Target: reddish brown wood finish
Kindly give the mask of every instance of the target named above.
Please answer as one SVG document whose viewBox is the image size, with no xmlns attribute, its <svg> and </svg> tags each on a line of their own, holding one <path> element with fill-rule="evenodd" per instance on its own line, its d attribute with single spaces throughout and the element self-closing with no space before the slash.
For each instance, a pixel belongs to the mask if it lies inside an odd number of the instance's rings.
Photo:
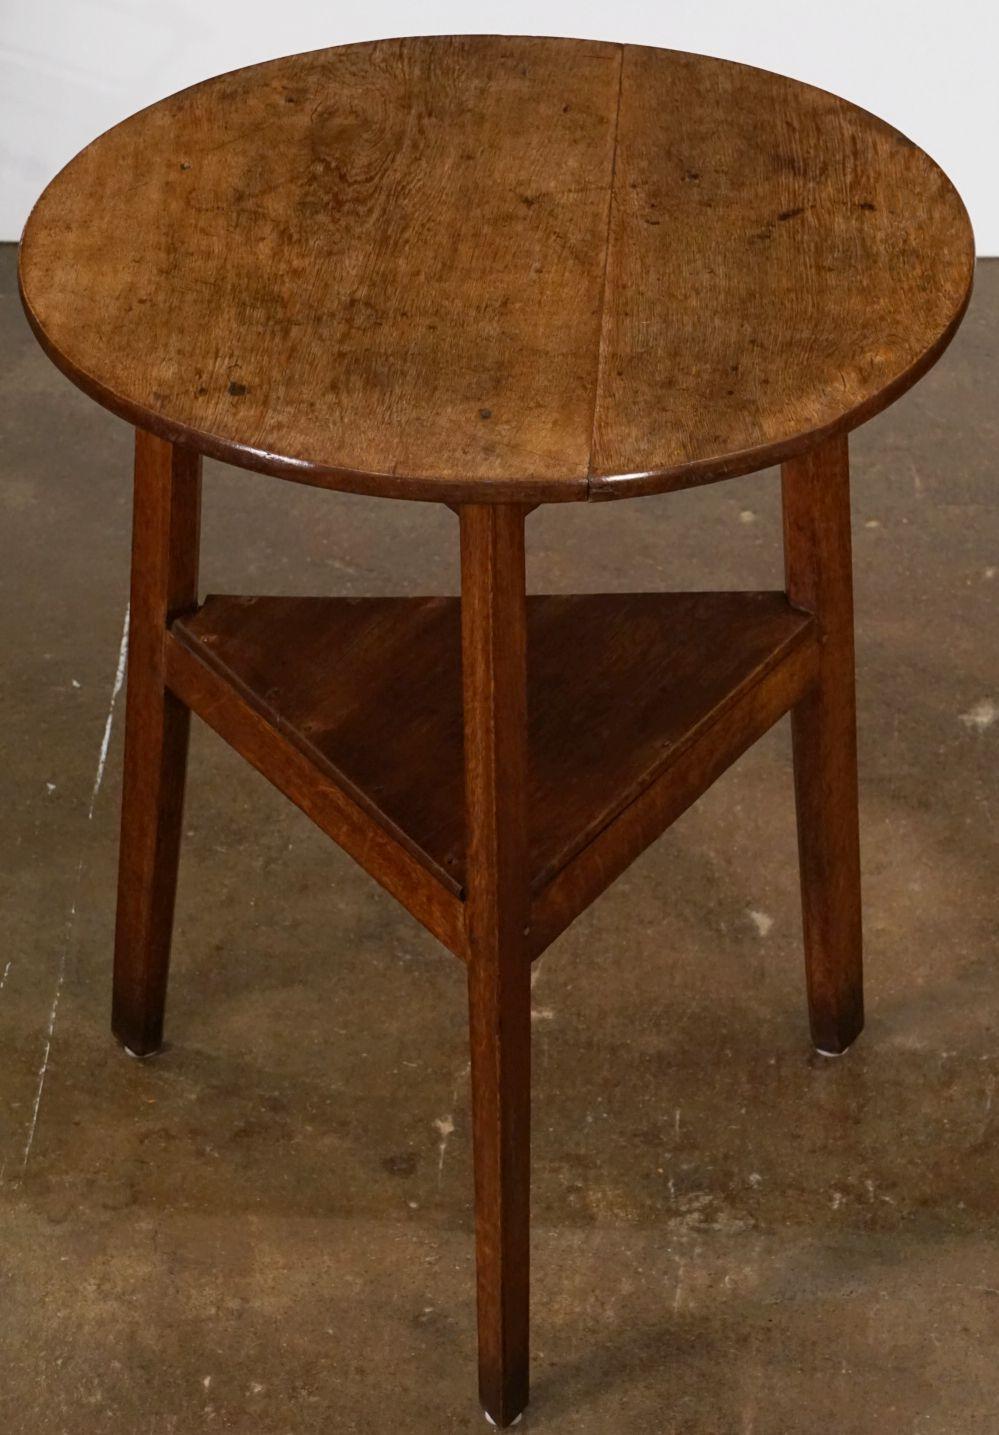
<svg viewBox="0 0 999 1435">
<path fill-rule="evenodd" d="M 524 506 L 476 505 L 459 508 L 462 562 L 460 617 L 454 600 L 212 598 L 196 606 L 200 463 L 191 453 L 140 432 L 137 436 L 131 647 L 113 1029 L 130 1050 L 145 1055 L 160 1045 L 175 887 L 189 709 L 194 710 L 339 843 L 468 965 L 475 1178 L 481 1399 L 496 1424 L 511 1424 L 528 1399 L 530 1080 L 530 962 L 687 806 L 786 710 L 793 710 L 809 998 L 814 1041 L 824 1051 L 845 1050 L 862 1023 L 847 454 L 845 440 L 834 440 L 783 469 L 788 598 L 779 594 L 660 594 L 525 598 Z"/>
<path fill-rule="evenodd" d="M 218 676 L 208 721 L 218 729 L 229 687 L 306 758 L 324 786 L 344 793 L 455 897 L 462 896 L 466 880 L 459 601 L 450 598 L 212 597 L 172 626 L 173 636 Z M 779 593 L 691 593 L 533 595 L 527 598 L 528 666 L 528 872 L 535 895 L 674 765 L 689 746 L 718 742 L 714 724 L 758 683 L 776 680 L 792 648 L 809 639 L 814 625 Z"/>
<path fill-rule="evenodd" d="M 199 714 L 468 964 L 481 1400 L 497 1425 L 511 1424 L 528 1401 L 530 1082 L 530 962 L 755 739 L 791 708 L 809 1005 L 815 1045 L 843 1052 L 863 1024 L 847 431 L 891 402 L 938 358 L 962 319 L 974 272 L 971 230 L 961 200 L 935 164 L 895 130 L 834 96 L 746 66 L 641 47 L 552 39 L 473 36 L 393 40 L 300 55 L 225 75 L 152 106 L 89 145 L 50 185 L 28 220 L 19 277 L 28 318 L 53 361 L 97 401 L 150 431 L 137 433 L 130 649 L 113 1018 L 115 1035 L 139 1056 L 161 1045 L 190 709 Z M 460 513 L 462 600 L 213 599 L 197 609 L 200 459 L 194 451 L 317 485 L 446 502 Z M 757 469 L 782 461 L 787 593 L 525 597 L 524 526 L 529 504 L 665 491 Z"/>
<path fill-rule="evenodd" d="M 530 967 L 525 938 L 528 917 L 526 635 L 524 509 L 473 506 L 461 509 L 462 651 L 464 706 L 465 808 L 468 843 L 468 973 L 475 1192 L 480 1396 L 484 1408 L 499 1427 L 510 1424 L 527 1404 L 529 1370 Z"/>
<path fill-rule="evenodd" d="M 945 175 L 917 146 L 876 117 L 822 90 L 745 65 L 646 47 L 550 37 L 420 36 L 319 50 L 228 73 L 158 102 L 102 135 L 52 180 L 26 225 L 19 274 L 28 317 L 54 362 L 97 400 L 129 420 L 230 462 L 319 485 L 452 503 L 565 501 L 674 489 L 775 464 L 883 409 L 936 360 L 960 322 L 973 282 L 973 238 L 965 208 Z"/>
<path fill-rule="evenodd" d="M 328 772 L 267 721 L 248 700 L 172 635 L 166 639 L 166 680 L 172 693 L 197 713 L 237 751 L 303 811 L 455 954 L 465 956 L 465 910 L 455 891 L 439 882 L 413 855 L 410 848 L 372 819 L 368 810 Z"/>
<path fill-rule="evenodd" d="M 671 757 L 670 765 L 552 879 L 533 903 L 528 945 L 534 959 L 579 915 L 743 753 L 777 721 L 814 683 L 819 659 L 813 629 L 803 629 L 797 642 L 789 644 L 779 663 L 757 674 L 755 680 L 733 693 L 731 701 L 720 705 Z"/>
<path fill-rule="evenodd" d="M 794 706 L 792 726 L 807 985 L 812 1037 L 817 1050 L 836 1055 L 848 1048 L 863 1028 L 862 950 L 848 441 L 844 435 L 783 466 L 782 479 L 786 580 L 790 600 L 814 614 L 819 630 L 818 683 Z"/>
<path fill-rule="evenodd" d="M 161 1043 L 176 884 L 189 725 L 189 709 L 165 688 L 164 640 L 167 623 L 197 603 L 201 468 L 200 456 L 138 430 L 136 435 L 132 563 L 124 770 L 115 951 L 112 1025 L 115 1035 L 133 1054 L 143 1056 L 157 1050 Z"/>
</svg>

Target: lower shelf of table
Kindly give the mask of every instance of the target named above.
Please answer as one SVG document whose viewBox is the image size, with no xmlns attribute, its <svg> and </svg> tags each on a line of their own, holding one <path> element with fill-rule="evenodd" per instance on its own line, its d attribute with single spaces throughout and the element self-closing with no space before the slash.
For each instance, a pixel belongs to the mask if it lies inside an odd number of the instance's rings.
<svg viewBox="0 0 999 1435">
<path fill-rule="evenodd" d="M 546 941 L 600 889 L 800 696 L 814 676 L 816 646 L 813 619 L 789 605 L 783 593 L 657 593 L 632 595 L 533 596 L 528 599 L 529 865 L 538 918 L 536 941 Z M 446 914 L 435 925 L 421 909 L 425 896 L 395 893 L 452 947 L 453 906 L 462 899 L 465 877 L 459 602 L 450 598 L 319 598 L 210 596 L 198 610 L 174 622 L 168 642 L 168 682 L 178 694 L 393 890 L 379 870 L 379 843 L 387 866 L 402 852 L 416 886 Z"/>
</svg>

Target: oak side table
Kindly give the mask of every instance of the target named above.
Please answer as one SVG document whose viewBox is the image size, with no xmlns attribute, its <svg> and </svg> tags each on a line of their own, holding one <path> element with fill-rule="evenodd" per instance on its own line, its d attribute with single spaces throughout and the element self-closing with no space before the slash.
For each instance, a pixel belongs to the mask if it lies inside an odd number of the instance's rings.
<svg viewBox="0 0 999 1435">
<path fill-rule="evenodd" d="M 193 710 L 330 835 L 468 967 L 481 1402 L 496 1425 L 512 1424 L 528 1401 L 530 964 L 742 751 L 791 711 L 808 995 L 813 1043 L 826 1054 L 845 1051 L 863 1024 L 847 434 L 910 387 L 940 355 L 962 319 L 972 283 L 973 236 L 960 198 L 930 158 L 887 124 L 823 91 L 735 63 L 621 44 L 478 36 L 391 40 L 293 56 L 212 79 L 143 110 L 86 147 L 44 191 L 24 230 L 19 277 L 29 320 L 48 355 L 82 390 L 136 427 L 131 629 L 113 1012 L 114 1034 L 136 1056 L 161 1045 L 189 721 Z M 461 599 L 211 597 L 198 601 L 199 485 L 202 456 L 318 487 L 450 505 L 460 520 Z M 711 482 L 782 465 L 786 592 L 525 596 L 525 517 L 540 503 L 615 500 Z"/>
</svg>

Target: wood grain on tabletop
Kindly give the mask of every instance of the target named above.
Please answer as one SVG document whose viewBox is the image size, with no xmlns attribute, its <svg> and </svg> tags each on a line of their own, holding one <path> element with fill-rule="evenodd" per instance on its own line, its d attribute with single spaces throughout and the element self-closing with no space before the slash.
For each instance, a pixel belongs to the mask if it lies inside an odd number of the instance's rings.
<svg viewBox="0 0 999 1435">
<path fill-rule="evenodd" d="M 35 208 L 24 235 L 20 283 L 30 319 L 51 357 L 91 395 L 135 423 L 234 463 L 337 488 L 448 501 L 544 501 L 664 490 L 768 465 L 872 414 L 913 381 L 944 347 L 969 297 L 973 257 L 970 224 L 954 188 L 924 153 L 886 124 L 823 91 L 741 65 L 681 53 L 585 41 L 484 37 L 390 40 L 287 57 L 210 80 L 152 106 L 97 139 L 54 180 Z"/>
</svg>

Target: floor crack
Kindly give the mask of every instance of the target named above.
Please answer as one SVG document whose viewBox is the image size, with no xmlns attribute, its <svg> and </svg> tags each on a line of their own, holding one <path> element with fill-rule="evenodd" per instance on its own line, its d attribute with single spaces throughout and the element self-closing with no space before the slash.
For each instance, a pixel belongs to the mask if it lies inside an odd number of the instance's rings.
<svg viewBox="0 0 999 1435">
<path fill-rule="evenodd" d="M 34 1141 L 46 1078 L 59 1005 L 65 980 L 67 953 L 76 919 L 85 859 L 84 853 L 77 866 L 73 896 L 59 959 L 55 988 L 47 1025 L 43 1056 L 38 1072 L 38 1081 L 23 1153 L 18 1185 L 24 1179 Z M 126 606 L 117 665 L 98 758 L 98 762 L 87 813 L 87 823 L 92 821 L 98 796 L 103 782 L 117 700 L 123 684 L 127 657 L 130 614 L 130 606 Z M 3 976 L 5 982 L 10 966 L 9 962 Z"/>
</svg>

